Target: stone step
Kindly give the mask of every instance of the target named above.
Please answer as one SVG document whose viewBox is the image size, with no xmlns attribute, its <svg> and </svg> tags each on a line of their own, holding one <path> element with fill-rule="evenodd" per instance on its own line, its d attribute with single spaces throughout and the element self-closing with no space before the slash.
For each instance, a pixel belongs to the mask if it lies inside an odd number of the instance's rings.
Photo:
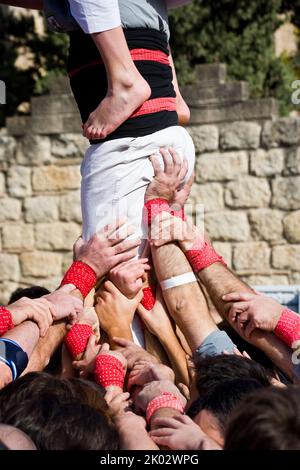
<svg viewBox="0 0 300 470">
<path fill-rule="evenodd" d="M 253 99 L 237 103 L 225 104 L 219 106 L 203 108 L 190 108 L 191 112 L 191 118 L 190 125 L 238 121 L 251 120 L 257 120 L 261 121 L 273 119 L 278 116 L 278 108 L 276 99 L 272 98 L 265 98 L 261 99 Z"/>
<path fill-rule="evenodd" d="M 31 98 L 31 111 L 32 115 L 56 115 L 63 114 L 78 113 L 78 109 L 76 105 L 75 101 L 72 95 L 68 94 L 53 95 L 48 95 L 36 97 Z"/>
<path fill-rule="evenodd" d="M 237 82 L 231 82 L 223 84 L 212 85 L 207 87 L 199 87 L 198 84 L 182 87 L 182 93 L 184 98 L 189 106 L 199 108 L 226 103 L 230 103 L 244 101 L 249 99 L 249 87 L 247 82 L 241 81 Z"/>
<path fill-rule="evenodd" d="M 227 68 L 225 64 L 214 63 L 216 64 L 199 64 L 195 66 L 195 69 L 197 77 L 199 86 L 207 86 L 215 84 L 222 84 L 226 82 Z"/>
</svg>

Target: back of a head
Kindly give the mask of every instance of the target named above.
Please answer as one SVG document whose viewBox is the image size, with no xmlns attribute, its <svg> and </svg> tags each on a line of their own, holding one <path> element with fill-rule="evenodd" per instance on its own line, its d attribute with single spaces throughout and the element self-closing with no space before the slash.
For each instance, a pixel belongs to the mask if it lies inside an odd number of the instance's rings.
<svg viewBox="0 0 300 470">
<path fill-rule="evenodd" d="M 68 402 L 75 398 L 76 394 L 68 381 L 57 378 L 43 372 L 33 372 L 27 374 L 8 384 L 7 386 L 0 390 L 0 421 L 4 423 L 15 425 L 16 416 L 21 412 L 26 403 L 35 402 L 36 399 L 41 396 L 47 397 L 48 396 L 55 397 L 57 403 Z"/>
<path fill-rule="evenodd" d="M 42 433 L 37 438 L 36 442 L 39 449 L 50 450 L 119 450 L 119 436 L 114 426 L 108 418 L 97 410 L 87 405 L 75 403 L 69 403 L 55 410 Z"/>
<path fill-rule="evenodd" d="M 24 288 L 19 288 L 14 291 L 11 295 L 10 299 L 9 300 L 9 304 L 15 302 L 23 297 L 28 297 L 26 298 L 34 299 L 39 298 L 50 293 L 51 292 L 47 289 L 43 287 L 39 286 L 30 286 L 32 287 Z"/>
<path fill-rule="evenodd" d="M 103 413 L 85 404 L 81 404 L 74 400 L 68 403 L 59 403 L 50 396 L 39 397 L 34 401 L 26 403 L 15 417 L 15 424 L 32 438 L 39 450 L 117 450 L 119 447 L 119 439 L 118 434 L 108 417 Z"/>
<path fill-rule="evenodd" d="M 198 356 L 194 357 L 195 373 L 195 384 L 200 395 L 202 396 L 209 393 L 221 382 L 238 379 L 255 379 L 263 386 L 268 386 L 270 383 L 270 379 L 265 368 L 259 364 L 252 360 L 241 356 L 233 355 L 219 355 L 217 356 L 207 357 L 203 358 Z"/>
<path fill-rule="evenodd" d="M 230 419 L 226 432 L 225 449 L 230 450 L 300 450 L 300 387 L 292 386 L 285 388 L 272 387 L 263 390 L 257 391 L 250 395 L 237 406 Z"/>
<path fill-rule="evenodd" d="M 12 426 L 4 424 L 0 424 L 0 440 L 5 449 L 14 450 L 36 450 L 36 447 L 30 437 L 20 430 Z"/>
<path fill-rule="evenodd" d="M 88 405 L 109 416 L 110 416 L 109 408 L 104 398 L 105 391 L 102 387 L 92 382 L 77 378 L 67 379 L 62 379 L 43 372 L 33 372 L 25 375 L 10 383 L 0 391 L 0 421 L 14 425 L 16 417 L 27 403 L 35 403 L 37 399 L 42 399 L 60 403 L 68 403 L 73 400 L 79 403 Z"/>
<path fill-rule="evenodd" d="M 209 393 L 199 398 L 189 410 L 188 415 L 193 418 L 201 411 L 205 410 L 211 413 L 217 420 L 221 432 L 224 434 L 229 419 L 233 411 L 241 400 L 248 394 L 254 391 L 263 388 L 263 385 L 255 379 L 249 379 L 237 379 L 221 382 Z"/>
</svg>

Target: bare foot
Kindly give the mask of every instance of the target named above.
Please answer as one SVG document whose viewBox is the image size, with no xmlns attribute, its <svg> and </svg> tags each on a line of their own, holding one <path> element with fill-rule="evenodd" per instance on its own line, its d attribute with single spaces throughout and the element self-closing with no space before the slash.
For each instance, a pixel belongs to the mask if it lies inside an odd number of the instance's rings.
<svg viewBox="0 0 300 470">
<path fill-rule="evenodd" d="M 151 90 L 148 84 L 139 73 L 134 77 L 130 78 L 126 84 L 123 78 L 122 83 L 118 83 L 106 96 L 96 109 L 90 115 L 83 127 L 83 135 L 91 140 L 99 139 L 103 139 L 117 128 L 131 116 L 137 108 L 138 108 L 151 96 Z"/>
<path fill-rule="evenodd" d="M 188 124 L 190 120 L 190 111 L 188 106 L 180 93 L 176 97 L 176 110 L 178 115 L 178 119 L 179 125 L 183 126 Z"/>
</svg>

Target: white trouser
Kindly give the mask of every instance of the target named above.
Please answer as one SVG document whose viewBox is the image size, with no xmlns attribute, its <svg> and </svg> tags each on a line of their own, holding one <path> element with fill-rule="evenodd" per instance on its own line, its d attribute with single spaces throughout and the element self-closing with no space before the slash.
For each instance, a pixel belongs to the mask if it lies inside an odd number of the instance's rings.
<svg viewBox="0 0 300 470">
<path fill-rule="evenodd" d="M 127 216 L 128 224 L 136 226 L 135 237 L 147 238 L 147 231 L 142 222 L 145 190 L 154 177 L 154 171 L 149 156 L 156 154 L 163 163 L 159 151 L 161 147 L 173 147 L 181 157 L 185 157 L 188 162 L 188 173 L 185 180 L 189 178 L 194 169 L 195 153 L 193 142 L 185 128 L 178 126 L 173 126 L 146 136 L 135 138 L 125 138 L 108 141 L 104 143 L 92 145 L 88 148 L 81 166 L 82 183 L 81 188 L 81 197 L 83 221 L 83 237 L 86 241 L 95 233 L 106 225 L 122 215 Z"/>
<path fill-rule="evenodd" d="M 193 142 L 187 131 L 182 127 L 174 126 L 143 137 L 133 138 L 125 138 L 108 141 L 104 143 L 90 146 L 85 155 L 81 168 L 82 179 L 81 192 L 81 197 L 83 220 L 83 237 L 86 241 L 96 232 L 121 215 L 126 215 L 128 219 L 128 224 L 136 226 L 136 235 L 147 239 L 147 231 L 142 222 L 142 217 L 145 191 L 148 185 L 153 179 L 154 173 L 149 157 L 155 153 L 161 159 L 159 151 L 161 147 L 173 147 L 181 157 L 185 157 L 188 162 L 188 171 L 186 181 L 193 172 L 195 159 L 195 151 Z M 136 314 L 133 324 L 133 336 L 136 343 L 144 347 L 144 335 L 139 320 Z"/>
</svg>

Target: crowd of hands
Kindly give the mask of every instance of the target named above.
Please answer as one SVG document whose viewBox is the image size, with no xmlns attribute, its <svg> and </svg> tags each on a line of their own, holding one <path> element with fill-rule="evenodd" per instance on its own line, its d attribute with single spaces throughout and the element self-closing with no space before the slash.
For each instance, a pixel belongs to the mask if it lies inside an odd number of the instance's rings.
<svg viewBox="0 0 300 470">
<path fill-rule="evenodd" d="M 150 448 L 166 447 L 172 449 L 219 449 L 221 445 L 208 436 L 190 417 L 171 410 L 155 415 L 151 423 L 151 430 L 146 433 L 145 413 L 149 402 L 166 391 L 178 397 L 185 409 L 190 397 L 193 374 L 191 356 L 186 355 L 188 375 L 178 380 L 175 369 L 161 363 L 158 358 L 133 342 L 132 327 L 134 316 L 138 315 L 147 330 L 162 341 L 174 325 L 168 314 L 161 288 L 157 286 L 155 306 L 149 311 L 141 304 L 143 288 L 153 282 L 154 273 L 151 265 L 150 252 L 153 247 L 157 248 L 176 242 L 183 252 L 198 246 L 200 240 L 206 238 L 193 223 L 163 212 L 152 223 L 145 249 L 141 258 L 137 260 L 137 253 L 142 241 L 134 237 L 135 227 L 128 226 L 126 218 L 121 218 L 106 226 L 87 241 L 79 237 L 74 246 L 74 259 L 85 263 L 93 269 L 99 281 L 96 289 L 84 299 L 79 291 L 72 285 L 64 285 L 53 292 L 38 299 L 23 298 L 8 305 L 15 328 L 25 322 L 31 321 L 38 326 L 40 338 L 46 338 L 52 323 L 65 321 L 69 330 L 75 323 L 91 325 L 94 333 L 89 339 L 85 352 L 79 357 L 72 361 L 63 345 L 61 377 L 77 376 L 91 380 L 97 355 L 113 355 L 122 362 L 126 375 L 125 390 L 109 386 L 105 398 L 113 413 L 115 424 L 124 441 L 128 439 L 129 429 L 134 430 L 135 448 Z M 249 339 L 257 329 L 267 332 L 273 332 L 284 308 L 276 301 L 257 292 L 241 292 L 225 293 L 220 301 L 229 304 L 228 317 L 242 337 Z M 161 150 L 164 166 L 163 168 L 156 157 L 151 157 L 155 177 L 146 190 L 145 201 L 159 197 L 165 199 L 176 208 L 183 207 L 190 193 L 192 177 L 186 184 L 182 184 L 187 172 L 186 160 L 182 161 L 173 149 Z M 2 388 L 11 380 L 9 376 L 1 376 Z M 194 345 L 188 344 L 187 350 L 194 352 Z M 202 315 L 200 310 L 195 315 Z M 127 449 L 132 445 L 127 443 Z"/>
</svg>

